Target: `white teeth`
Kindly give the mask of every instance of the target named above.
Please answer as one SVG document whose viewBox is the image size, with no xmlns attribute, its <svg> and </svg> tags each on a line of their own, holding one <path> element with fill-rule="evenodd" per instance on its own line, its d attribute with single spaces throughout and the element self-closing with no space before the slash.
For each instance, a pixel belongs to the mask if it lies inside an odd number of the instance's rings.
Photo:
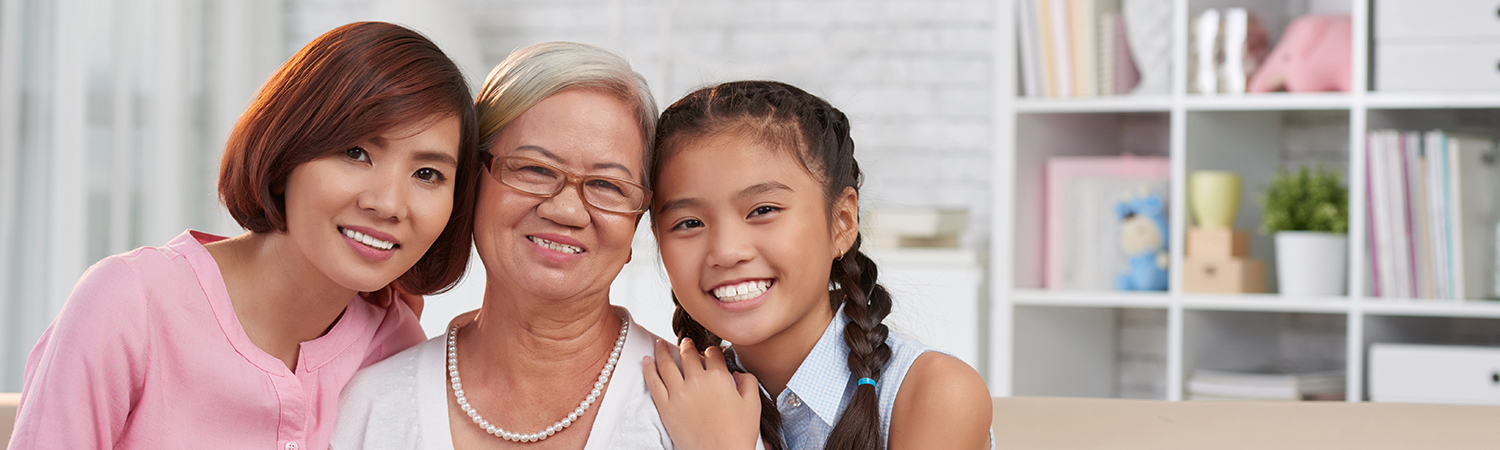
<svg viewBox="0 0 1500 450">
<path fill-rule="evenodd" d="M 769 289 L 772 283 L 770 280 L 758 280 L 754 281 L 748 281 L 733 285 L 721 286 L 717 288 L 713 289 L 712 293 L 719 301 L 729 303 L 742 301 L 758 297 Z"/>
<path fill-rule="evenodd" d="M 395 246 L 394 243 L 378 239 L 362 233 L 345 228 L 339 227 L 344 235 L 373 248 L 381 250 L 389 250 Z"/>
<path fill-rule="evenodd" d="M 532 236 L 526 236 L 529 240 L 543 247 L 556 251 L 569 254 L 575 254 L 582 253 L 583 249 L 579 247 L 563 244 Z"/>
</svg>

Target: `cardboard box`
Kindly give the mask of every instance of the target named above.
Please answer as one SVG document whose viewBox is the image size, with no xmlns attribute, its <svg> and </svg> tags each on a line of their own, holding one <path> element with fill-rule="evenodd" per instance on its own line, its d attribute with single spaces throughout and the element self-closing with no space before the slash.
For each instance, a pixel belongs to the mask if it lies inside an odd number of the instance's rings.
<svg viewBox="0 0 1500 450">
<path fill-rule="evenodd" d="M 1251 258 L 1215 259 L 1195 258 L 1184 258 L 1182 285 L 1183 292 L 1212 293 L 1265 293 L 1265 275 L 1263 262 Z"/>
<path fill-rule="evenodd" d="M 1250 241 L 1248 232 L 1229 228 L 1207 228 L 1193 227 L 1188 230 L 1185 257 L 1204 259 L 1222 259 L 1243 258 L 1249 256 Z"/>
</svg>

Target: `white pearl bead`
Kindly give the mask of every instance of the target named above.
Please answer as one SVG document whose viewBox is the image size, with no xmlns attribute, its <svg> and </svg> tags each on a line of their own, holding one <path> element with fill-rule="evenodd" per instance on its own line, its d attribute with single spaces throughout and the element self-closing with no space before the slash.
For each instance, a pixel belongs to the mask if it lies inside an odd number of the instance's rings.
<svg viewBox="0 0 1500 450">
<path fill-rule="evenodd" d="M 593 390 L 567 417 L 536 433 L 526 434 L 511 432 L 495 426 L 482 418 L 478 412 L 468 402 L 464 394 L 457 365 L 456 335 L 457 327 L 451 328 L 448 334 L 449 374 L 456 401 L 478 426 L 489 434 L 516 442 L 537 442 L 545 439 L 566 428 L 578 420 L 597 399 L 608 382 L 612 372 L 617 366 L 619 357 L 628 332 L 629 322 L 623 322 L 619 336 L 607 362 L 602 370 Z"/>
</svg>

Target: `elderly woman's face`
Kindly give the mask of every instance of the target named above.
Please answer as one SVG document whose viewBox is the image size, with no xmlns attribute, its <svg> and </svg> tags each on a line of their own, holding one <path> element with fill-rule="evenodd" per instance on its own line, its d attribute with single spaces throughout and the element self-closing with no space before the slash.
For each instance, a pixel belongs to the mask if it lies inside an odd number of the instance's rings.
<svg viewBox="0 0 1500 450">
<path fill-rule="evenodd" d="M 639 214 L 623 214 L 599 210 L 583 202 L 576 184 L 568 184 L 555 196 L 546 198 L 518 191 L 488 175 L 482 178 L 475 218 L 475 242 L 490 283 L 498 283 L 553 300 L 607 292 L 612 281 L 630 257 L 630 249 Z M 631 107 L 611 94 L 582 89 L 569 89 L 546 98 L 522 114 L 494 139 L 489 148 L 493 155 L 527 157 L 578 175 L 603 175 L 641 183 L 644 140 Z"/>
</svg>

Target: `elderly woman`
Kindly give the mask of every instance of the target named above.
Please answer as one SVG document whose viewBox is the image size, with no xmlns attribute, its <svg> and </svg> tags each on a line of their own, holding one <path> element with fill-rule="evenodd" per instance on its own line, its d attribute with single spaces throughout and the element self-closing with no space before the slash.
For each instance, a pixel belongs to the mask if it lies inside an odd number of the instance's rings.
<svg viewBox="0 0 1500 450">
<path fill-rule="evenodd" d="M 586 44 L 543 43 L 515 51 L 490 74 L 477 102 L 487 176 L 480 182 L 473 239 L 487 272 L 484 302 L 471 321 L 461 316 L 447 333 L 361 371 L 344 392 L 333 448 L 672 448 L 636 363 L 652 352 L 656 336 L 633 323 L 627 310 L 609 304 L 610 283 L 631 257 L 631 243 L 636 226 L 650 201 L 645 178 L 651 154 L 656 108 L 645 82 L 620 56 Z"/>
</svg>

